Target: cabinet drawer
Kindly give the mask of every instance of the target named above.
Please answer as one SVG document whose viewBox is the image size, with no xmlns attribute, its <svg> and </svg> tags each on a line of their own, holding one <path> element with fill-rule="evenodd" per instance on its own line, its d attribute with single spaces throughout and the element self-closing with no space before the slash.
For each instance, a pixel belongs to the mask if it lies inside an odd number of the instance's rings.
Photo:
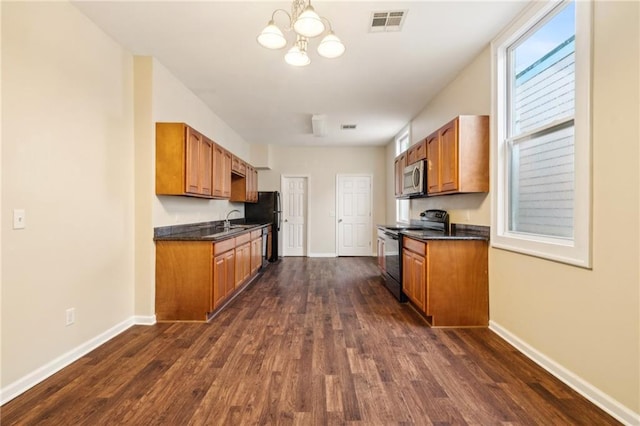
<svg viewBox="0 0 640 426">
<path fill-rule="evenodd" d="M 258 239 L 262 237 L 262 229 L 259 230 L 251 231 L 251 240 L 253 240 Z"/>
<path fill-rule="evenodd" d="M 248 232 L 246 233 L 241 235 L 235 238 L 235 245 L 236 247 L 241 245 L 250 241 L 250 233 Z"/>
<path fill-rule="evenodd" d="M 424 256 L 426 253 L 426 243 L 418 241 L 405 237 L 403 239 L 403 247 L 406 249 L 416 253 Z"/>
<path fill-rule="evenodd" d="M 213 249 L 213 256 L 216 256 L 227 251 L 234 249 L 236 244 L 234 238 L 215 243 Z"/>
</svg>

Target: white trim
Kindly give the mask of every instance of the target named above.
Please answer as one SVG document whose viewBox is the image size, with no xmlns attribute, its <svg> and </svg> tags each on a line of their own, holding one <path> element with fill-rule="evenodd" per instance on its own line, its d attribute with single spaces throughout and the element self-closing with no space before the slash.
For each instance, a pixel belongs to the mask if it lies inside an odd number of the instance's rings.
<svg viewBox="0 0 640 426">
<path fill-rule="evenodd" d="M 300 174 L 281 174 L 280 186 L 281 202 L 284 203 L 284 183 L 286 178 L 302 178 L 306 179 L 305 209 L 305 234 L 306 246 L 302 257 L 310 257 L 310 245 L 309 222 L 310 217 L 309 204 L 311 189 L 311 180 L 310 175 Z M 284 226 L 282 226 L 278 236 L 280 256 L 284 257 Z M 281 208 L 284 214 L 284 204 Z"/>
<path fill-rule="evenodd" d="M 597 388 L 585 380 L 544 354 L 540 352 L 518 337 L 494 321 L 489 321 L 489 329 L 505 340 L 530 359 L 557 378 L 616 419 L 626 425 L 640 425 L 640 413 L 636 413 Z"/>
<path fill-rule="evenodd" d="M 333 258 L 338 257 L 336 253 L 309 253 L 308 257 L 321 258 Z"/>
<path fill-rule="evenodd" d="M 3 388 L 0 391 L 0 405 L 4 404 L 18 396 L 79 359 L 85 355 L 136 324 L 138 319 L 145 321 L 145 324 L 150 324 L 151 318 L 155 321 L 155 315 L 151 317 L 131 317 L 124 321 L 112 327 L 104 332 L 60 356 Z"/>
<path fill-rule="evenodd" d="M 133 321 L 135 325 L 155 325 L 157 321 L 156 319 L 156 315 L 152 315 L 150 316 L 135 316 L 133 317 Z"/>
<path fill-rule="evenodd" d="M 591 104 L 592 78 L 592 2 L 575 1 L 576 19 L 576 76 L 575 121 L 575 179 L 574 238 L 568 242 L 539 236 L 522 235 L 508 231 L 508 208 L 507 189 L 509 184 L 508 155 L 505 141 L 508 117 L 506 115 L 507 89 L 503 83 L 506 79 L 506 49 L 528 30 L 534 24 L 563 2 L 562 0 L 549 0 L 531 3 L 492 43 L 492 130 L 491 151 L 493 175 L 491 190 L 494 194 L 492 205 L 491 247 L 508 250 L 590 269 L 592 265 L 592 203 L 591 199 L 592 184 Z"/>
</svg>

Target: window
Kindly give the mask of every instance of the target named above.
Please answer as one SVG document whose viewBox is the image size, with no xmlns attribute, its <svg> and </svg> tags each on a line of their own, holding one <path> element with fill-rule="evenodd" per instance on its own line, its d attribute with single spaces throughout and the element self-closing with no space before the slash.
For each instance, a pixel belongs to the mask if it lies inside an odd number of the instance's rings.
<svg viewBox="0 0 640 426">
<path fill-rule="evenodd" d="M 410 200 L 406 199 L 396 199 L 396 221 L 401 222 L 408 223 L 409 221 Z M 395 144 L 395 155 L 397 156 L 403 152 L 408 149 L 410 137 L 409 126 L 408 126 L 396 137 Z"/>
<path fill-rule="evenodd" d="M 492 239 L 493 246 L 590 268 L 590 177 L 591 169 L 590 146 L 590 2 L 534 2 L 493 44 L 494 61 L 493 137 L 495 176 L 493 180 L 494 204 Z"/>
</svg>

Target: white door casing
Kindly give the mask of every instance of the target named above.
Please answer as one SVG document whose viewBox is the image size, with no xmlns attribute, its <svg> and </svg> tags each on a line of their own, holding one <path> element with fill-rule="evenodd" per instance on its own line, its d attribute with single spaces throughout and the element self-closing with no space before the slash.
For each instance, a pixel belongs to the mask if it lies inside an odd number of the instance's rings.
<svg viewBox="0 0 640 426">
<path fill-rule="evenodd" d="M 306 216 L 307 216 L 307 177 L 282 177 L 283 184 L 282 188 L 283 204 L 283 256 L 306 256 L 307 236 Z"/>
<path fill-rule="evenodd" d="M 372 242 L 372 175 L 337 175 L 337 252 L 338 256 L 372 256 Z"/>
</svg>

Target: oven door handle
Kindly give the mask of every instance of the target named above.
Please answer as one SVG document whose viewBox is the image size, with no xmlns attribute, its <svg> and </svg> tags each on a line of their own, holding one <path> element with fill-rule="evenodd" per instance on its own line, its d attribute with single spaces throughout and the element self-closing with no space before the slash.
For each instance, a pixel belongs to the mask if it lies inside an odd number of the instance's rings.
<svg viewBox="0 0 640 426">
<path fill-rule="evenodd" d="M 391 233 L 387 232 L 384 232 L 384 235 L 390 237 L 391 239 L 398 240 L 399 238 L 400 237 L 396 234 Z"/>
</svg>

